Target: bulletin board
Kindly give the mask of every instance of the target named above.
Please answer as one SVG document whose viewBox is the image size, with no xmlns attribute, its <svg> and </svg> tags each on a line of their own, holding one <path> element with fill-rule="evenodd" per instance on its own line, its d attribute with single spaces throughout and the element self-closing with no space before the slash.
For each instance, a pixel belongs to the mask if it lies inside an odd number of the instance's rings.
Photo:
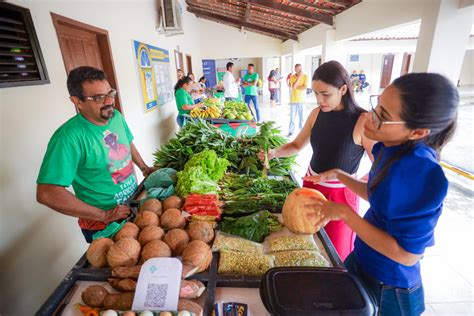
<svg viewBox="0 0 474 316">
<path fill-rule="evenodd" d="M 171 78 L 170 57 L 168 50 L 163 49 L 136 41 L 134 41 L 134 47 L 137 66 L 140 79 L 140 85 L 143 102 L 146 111 L 151 111 L 173 100 L 173 86 Z"/>
</svg>

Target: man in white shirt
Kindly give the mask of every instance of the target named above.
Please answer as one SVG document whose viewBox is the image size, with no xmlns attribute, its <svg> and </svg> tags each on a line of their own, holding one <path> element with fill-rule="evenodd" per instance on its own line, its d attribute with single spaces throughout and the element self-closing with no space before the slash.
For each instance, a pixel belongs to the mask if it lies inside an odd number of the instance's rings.
<svg viewBox="0 0 474 316">
<path fill-rule="evenodd" d="M 225 93 L 224 91 L 224 96 L 226 101 L 230 100 L 234 100 L 237 99 L 238 95 L 238 86 L 234 77 L 233 72 L 234 65 L 232 62 L 228 62 L 226 66 L 227 71 L 226 72 L 223 78 Z"/>
</svg>

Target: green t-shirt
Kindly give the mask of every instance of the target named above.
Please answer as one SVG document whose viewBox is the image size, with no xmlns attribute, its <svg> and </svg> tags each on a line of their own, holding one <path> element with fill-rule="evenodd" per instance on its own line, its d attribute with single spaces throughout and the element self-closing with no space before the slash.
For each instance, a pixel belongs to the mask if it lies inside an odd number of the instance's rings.
<svg viewBox="0 0 474 316">
<path fill-rule="evenodd" d="M 76 197 L 84 202 L 104 210 L 108 210 L 126 201 L 137 190 L 137 183 L 133 168 L 130 145 L 134 138 L 120 112 L 116 111 L 114 116 L 105 126 L 99 126 L 90 122 L 83 116 L 79 114 L 69 120 L 55 132 L 49 142 L 37 180 L 37 184 L 51 184 L 66 187 L 73 186 Z M 80 228 L 91 229 L 101 229 L 106 226 L 101 222 L 79 219 Z"/>
<path fill-rule="evenodd" d="M 255 85 L 254 84 L 258 81 L 259 77 L 258 73 L 254 72 L 253 74 L 248 74 L 248 73 L 244 76 L 243 81 L 252 84 L 251 86 L 246 86 L 245 89 L 245 95 L 257 95 L 257 86 Z"/>
<path fill-rule="evenodd" d="M 193 105 L 194 101 L 191 96 L 187 91 L 182 88 L 181 88 L 176 91 L 175 96 L 177 106 L 179 114 L 180 115 L 190 114 L 190 110 L 183 110 L 183 105 Z"/>
</svg>

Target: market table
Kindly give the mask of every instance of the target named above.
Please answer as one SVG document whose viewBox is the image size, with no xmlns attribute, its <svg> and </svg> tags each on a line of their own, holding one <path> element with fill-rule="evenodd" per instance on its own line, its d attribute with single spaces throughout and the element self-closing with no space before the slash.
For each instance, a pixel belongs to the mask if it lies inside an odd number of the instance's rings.
<svg viewBox="0 0 474 316">
<path fill-rule="evenodd" d="M 191 279 L 196 279 L 202 281 L 206 286 L 206 290 L 201 298 L 201 303 L 203 306 L 204 315 L 211 315 L 216 299 L 221 300 L 227 293 L 231 293 L 229 298 L 234 300 L 239 297 L 248 297 L 255 301 L 257 305 L 257 310 L 262 310 L 262 305 L 259 296 L 256 296 L 256 290 L 261 286 L 262 276 L 237 275 L 229 274 L 218 274 L 219 253 L 214 251 L 212 262 L 209 269 L 205 272 L 193 275 Z M 36 315 L 81 315 L 72 313 L 72 306 L 79 301 L 81 291 L 88 285 L 90 281 L 105 283 L 111 275 L 111 268 L 95 268 L 91 267 L 87 260 L 85 253 L 66 275 L 62 281 L 37 312 Z M 321 251 L 321 253 L 330 263 L 332 268 L 340 270 L 346 270 L 329 238 L 323 228 L 313 236 L 315 241 Z M 132 213 L 136 215 L 138 211 L 138 202 L 144 193 L 144 185 L 142 181 L 134 195 L 127 203 L 132 209 Z M 294 174 L 290 174 L 293 181 L 297 183 Z"/>
</svg>

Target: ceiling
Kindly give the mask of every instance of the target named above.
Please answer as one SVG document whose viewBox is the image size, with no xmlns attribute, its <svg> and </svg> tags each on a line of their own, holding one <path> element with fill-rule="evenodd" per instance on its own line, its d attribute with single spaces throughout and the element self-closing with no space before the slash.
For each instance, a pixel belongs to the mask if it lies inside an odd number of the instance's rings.
<svg viewBox="0 0 474 316">
<path fill-rule="evenodd" d="M 361 2 L 361 0 L 300 0 L 293 1 L 277 0 L 186 0 L 187 6 L 187 10 L 198 17 L 238 28 L 240 29 L 258 33 L 283 40 L 293 39 L 298 41 L 298 35 L 307 30 L 321 23 L 329 25 L 334 25 L 334 16 L 346 10 L 357 3 Z"/>
</svg>

